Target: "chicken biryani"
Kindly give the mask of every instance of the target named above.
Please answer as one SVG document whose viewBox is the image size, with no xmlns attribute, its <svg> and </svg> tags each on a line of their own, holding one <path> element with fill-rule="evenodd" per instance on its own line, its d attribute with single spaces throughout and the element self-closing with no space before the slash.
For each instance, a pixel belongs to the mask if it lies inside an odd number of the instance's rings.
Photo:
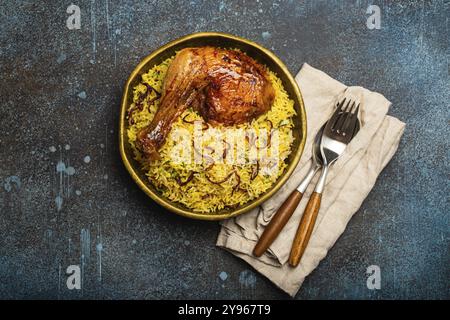
<svg viewBox="0 0 450 320">
<path fill-rule="evenodd" d="M 276 74 L 239 50 L 210 47 L 181 49 L 176 55 L 155 66 L 142 75 L 141 82 L 133 88 L 133 101 L 129 107 L 127 117 L 128 122 L 127 135 L 135 157 L 155 188 L 165 197 L 197 212 L 212 213 L 225 208 L 235 208 L 257 198 L 271 187 L 287 167 L 286 161 L 292 150 L 295 106 Z"/>
</svg>

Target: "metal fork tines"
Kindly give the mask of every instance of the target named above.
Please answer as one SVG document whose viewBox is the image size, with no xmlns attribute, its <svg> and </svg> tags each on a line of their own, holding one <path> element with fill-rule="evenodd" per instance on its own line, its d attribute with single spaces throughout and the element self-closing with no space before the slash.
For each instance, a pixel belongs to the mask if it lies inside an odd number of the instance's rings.
<svg viewBox="0 0 450 320">
<path fill-rule="evenodd" d="M 346 104 L 346 98 L 344 98 L 338 105 L 335 111 L 325 127 L 321 144 L 321 150 L 322 154 L 327 153 L 327 157 L 324 157 L 324 164 L 329 165 L 336 160 L 343 152 L 347 144 L 351 141 L 353 137 L 359 129 L 359 123 L 358 116 L 360 104 L 356 105 L 356 102 L 348 99 Z"/>
<path fill-rule="evenodd" d="M 349 99 L 346 104 L 346 99 L 345 98 L 339 103 L 337 108 L 325 127 L 322 137 L 321 146 L 320 148 L 323 159 L 324 169 L 316 187 L 314 192 L 322 193 L 325 183 L 326 176 L 328 172 L 329 166 L 333 164 L 340 156 L 344 151 L 347 145 L 352 139 L 356 133 L 355 130 L 359 130 L 359 119 L 358 121 L 359 104 L 355 107 L 356 103 Z"/>
<path fill-rule="evenodd" d="M 326 133 L 330 135 L 334 135 L 336 139 L 341 140 L 344 136 L 346 139 L 351 139 L 353 136 L 353 129 L 358 121 L 357 117 L 359 110 L 360 104 L 358 104 L 355 109 L 356 102 L 350 99 L 345 103 L 347 99 L 345 97 L 338 105 L 333 115 L 328 122 L 326 129 Z"/>
</svg>

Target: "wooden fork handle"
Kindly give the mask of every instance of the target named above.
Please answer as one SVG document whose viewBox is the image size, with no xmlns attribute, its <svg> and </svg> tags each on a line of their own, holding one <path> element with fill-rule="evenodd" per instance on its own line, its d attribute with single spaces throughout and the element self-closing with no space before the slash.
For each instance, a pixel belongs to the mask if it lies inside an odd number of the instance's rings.
<svg viewBox="0 0 450 320">
<path fill-rule="evenodd" d="M 321 193 L 314 192 L 311 196 L 306 207 L 293 242 L 290 255 L 289 262 L 291 266 L 296 267 L 299 263 L 307 246 L 313 230 L 320 207 L 321 201 Z"/>
<path fill-rule="evenodd" d="M 297 207 L 303 195 L 298 190 L 294 190 L 274 215 L 261 236 L 253 251 L 253 253 L 256 257 L 260 257 L 268 248 L 273 242 L 279 234 Z"/>
</svg>

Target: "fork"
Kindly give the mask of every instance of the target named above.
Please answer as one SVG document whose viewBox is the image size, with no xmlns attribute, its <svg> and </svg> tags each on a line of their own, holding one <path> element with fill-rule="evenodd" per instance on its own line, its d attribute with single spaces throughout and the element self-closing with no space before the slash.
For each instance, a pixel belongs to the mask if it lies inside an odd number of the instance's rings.
<svg viewBox="0 0 450 320">
<path fill-rule="evenodd" d="M 320 145 L 320 150 L 323 162 L 322 172 L 313 193 L 310 198 L 303 214 L 296 234 L 291 249 L 289 260 L 289 264 L 294 267 L 298 265 L 306 248 L 312 233 L 320 207 L 322 195 L 330 166 L 342 155 L 346 147 L 359 130 L 359 123 L 358 114 L 360 105 L 355 106 L 357 103 L 349 99 L 347 103 L 345 97 L 339 104 L 335 112 L 325 126 Z"/>
</svg>

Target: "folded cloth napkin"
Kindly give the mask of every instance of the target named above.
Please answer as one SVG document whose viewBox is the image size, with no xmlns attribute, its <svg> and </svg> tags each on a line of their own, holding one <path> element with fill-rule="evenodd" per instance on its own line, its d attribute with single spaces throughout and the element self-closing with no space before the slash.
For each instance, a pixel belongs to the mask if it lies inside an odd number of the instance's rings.
<svg viewBox="0 0 450 320">
<path fill-rule="evenodd" d="M 317 266 L 342 233 L 353 214 L 357 211 L 374 185 L 379 174 L 395 153 L 404 130 L 405 124 L 397 119 L 386 115 L 391 103 L 383 96 L 361 87 L 348 87 L 305 63 L 296 77 L 304 100 L 307 117 L 307 139 L 303 155 L 292 176 L 278 192 L 261 206 L 243 215 L 224 221 L 217 240 L 217 246 L 222 247 L 246 261 L 292 297 L 296 294 L 305 279 Z M 290 267 L 288 261 L 292 242 L 309 197 L 313 190 L 319 174 L 311 183 L 298 207 L 285 227 L 266 253 L 260 259 L 253 256 L 252 251 L 263 230 L 279 207 L 302 180 L 311 166 L 312 150 L 312 143 L 315 135 L 320 128 L 329 118 L 333 112 L 335 103 L 344 97 L 351 97 L 361 103 L 360 117 L 361 129 L 329 172 L 323 195 L 319 214 L 307 248 L 298 267 L 294 268 Z"/>
</svg>

